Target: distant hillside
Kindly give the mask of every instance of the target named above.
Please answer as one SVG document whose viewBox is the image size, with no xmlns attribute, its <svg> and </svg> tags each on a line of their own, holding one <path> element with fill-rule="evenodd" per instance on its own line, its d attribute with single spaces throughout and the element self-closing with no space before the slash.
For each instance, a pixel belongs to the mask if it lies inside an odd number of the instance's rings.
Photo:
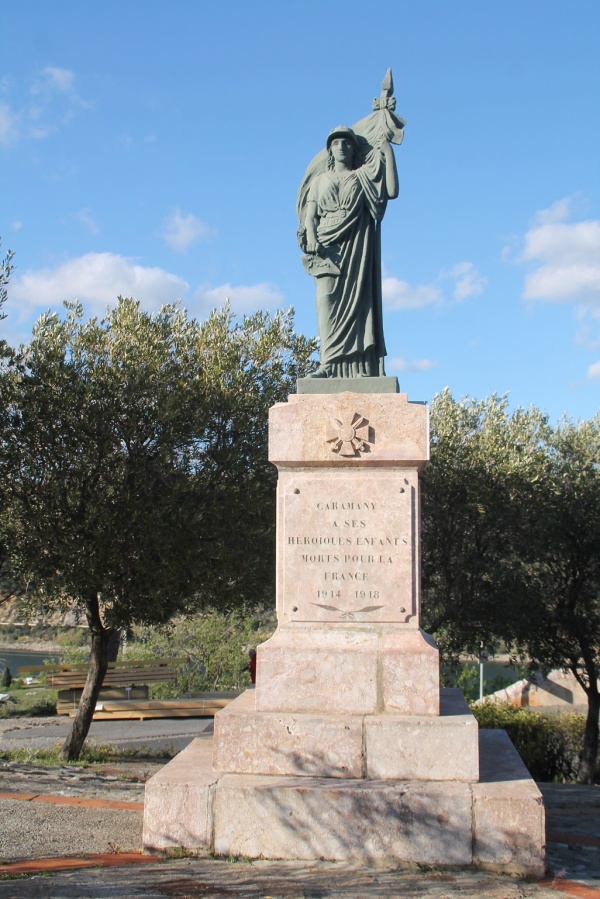
<svg viewBox="0 0 600 899">
<path fill-rule="evenodd" d="M 72 612 L 65 613 L 59 612 L 44 615 L 38 614 L 27 616 L 22 607 L 19 598 L 14 596 L 4 594 L 0 596 L 0 627 L 8 625 L 34 625 L 38 624 L 49 625 L 55 627 L 72 626 L 77 623 Z"/>
</svg>

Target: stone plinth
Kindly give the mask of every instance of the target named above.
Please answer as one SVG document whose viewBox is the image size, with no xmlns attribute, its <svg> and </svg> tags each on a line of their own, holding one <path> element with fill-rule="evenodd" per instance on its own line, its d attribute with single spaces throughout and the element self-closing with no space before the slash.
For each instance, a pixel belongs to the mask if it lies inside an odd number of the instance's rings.
<svg viewBox="0 0 600 899">
<path fill-rule="evenodd" d="M 437 647 L 431 637 L 418 629 L 383 628 L 379 625 L 334 627 L 311 624 L 294 627 L 280 627 L 270 640 L 258 647 L 257 658 L 256 709 L 262 711 L 313 712 L 363 714 L 388 713 L 430 715 L 439 715 L 439 660 Z"/>
<path fill-rule="evenodd" d="M 420 630 L 420 535 L 418 471 L 428 458 L 428 411 L 422 403 L 409 403 L 405 394 L 343 393 L 332 395 L 319 393 L 294 396 L 270 410 L 269 456 L 278 469 L 277 532 L 277 610 L 279 626 L 275 635 L 257 650 L 257 711 L 312 713 L 439 715 L 439 658 L 434 641 Z"/>
<path fill-rule="evenodd" d="M 504 731 L 481 731 L 480 736 L 480 779 L 478 783 L 440 781 L 357 779 L 352 778 L 214 773 L 208 755 L 211 745 L 198 738 L 146 783 L 143 844 L 147 851 L 168 851 L 180 847 L 193 852 L 207 851 L 255 858 L 357 861 L 381 860 L 442 865 L 477 865 L 490 869 L 541 876 L 544 870 L 545 817 L 541 795 Z"/>
<path fill-rule="evenodd" d="M 215 717 L 213 766 L 217 771 L 230 773 L 361 779 L 475 782 L 479 777 L 478 734 L 477 724 L 459 690 L 443 690 L 441 715 L 354 714 L 257 711 L 255 690 L 250 690 L 231 703 Z"/>
</svg>

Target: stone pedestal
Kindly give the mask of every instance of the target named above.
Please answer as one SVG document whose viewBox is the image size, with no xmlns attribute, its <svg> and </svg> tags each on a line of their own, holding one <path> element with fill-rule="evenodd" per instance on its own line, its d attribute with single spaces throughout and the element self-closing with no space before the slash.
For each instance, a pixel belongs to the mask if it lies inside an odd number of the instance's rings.
<svg viewBox="0 0 600 899">
<path fill-rule="evenodd" d="M 212 767 L 194 744 L 148 782 L 143 843 L 148 848 L 210 849 L 220 853 L 272 858 L 381 859 L 439 864 L 479 864 L 539 874 L 543 869 L 544 814 L 541 797 L 508 740 L 501 735 L 481 741 L 477 725 L 459 691 L 440 691 L 438 650 L 432 638 L 420 629 L 420 574 L 419 471 L 429 457 L 428 409 L 398 393 L 306 393 L 295 395 L 270 410 L 269 457 L 279 470 L 277 509 L 277 632 L 257 649 L 257 685 L 216 715 Z"/>
</svg>

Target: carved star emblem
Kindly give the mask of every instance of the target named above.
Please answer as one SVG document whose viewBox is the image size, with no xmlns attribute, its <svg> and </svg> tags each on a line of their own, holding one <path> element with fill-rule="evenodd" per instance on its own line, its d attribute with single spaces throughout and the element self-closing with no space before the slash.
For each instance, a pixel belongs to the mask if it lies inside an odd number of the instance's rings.
<svg viewBox="0 0 600 899">
<path fill-rule="evenodd" d="M 357 412 L 352 415 L 348 415 L 337 418 L 331 417 L 327 433 L 326 441 L 330 446 L 331 451 L 345 457 L 354 457 L 359 456 L 361 452 L 369 452 L 370 434 L 369 421 Z"/>
</svg>

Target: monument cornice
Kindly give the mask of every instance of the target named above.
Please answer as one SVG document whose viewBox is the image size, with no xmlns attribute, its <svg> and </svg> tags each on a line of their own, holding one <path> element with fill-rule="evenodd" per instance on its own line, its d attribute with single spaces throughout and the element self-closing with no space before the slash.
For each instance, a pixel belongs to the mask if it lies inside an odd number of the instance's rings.
<svg viewBox="0 0 600 899">
<path fill-rule="evenodd" d="M 429 458 L 429 410 L 425 403 L 409 402 L 406 394 L 367 394 L 348 391 L 336 394 L 305 394 L 291 395 L 286 403 L 280 403 L 271 408 L 269 419 L 269 460 L 280 469 L 325 468 L 330 470 L 355 468 L 364 469 L 377 468 L 400 469 L 410 467 L 420 470 Z"/>
</svg>

